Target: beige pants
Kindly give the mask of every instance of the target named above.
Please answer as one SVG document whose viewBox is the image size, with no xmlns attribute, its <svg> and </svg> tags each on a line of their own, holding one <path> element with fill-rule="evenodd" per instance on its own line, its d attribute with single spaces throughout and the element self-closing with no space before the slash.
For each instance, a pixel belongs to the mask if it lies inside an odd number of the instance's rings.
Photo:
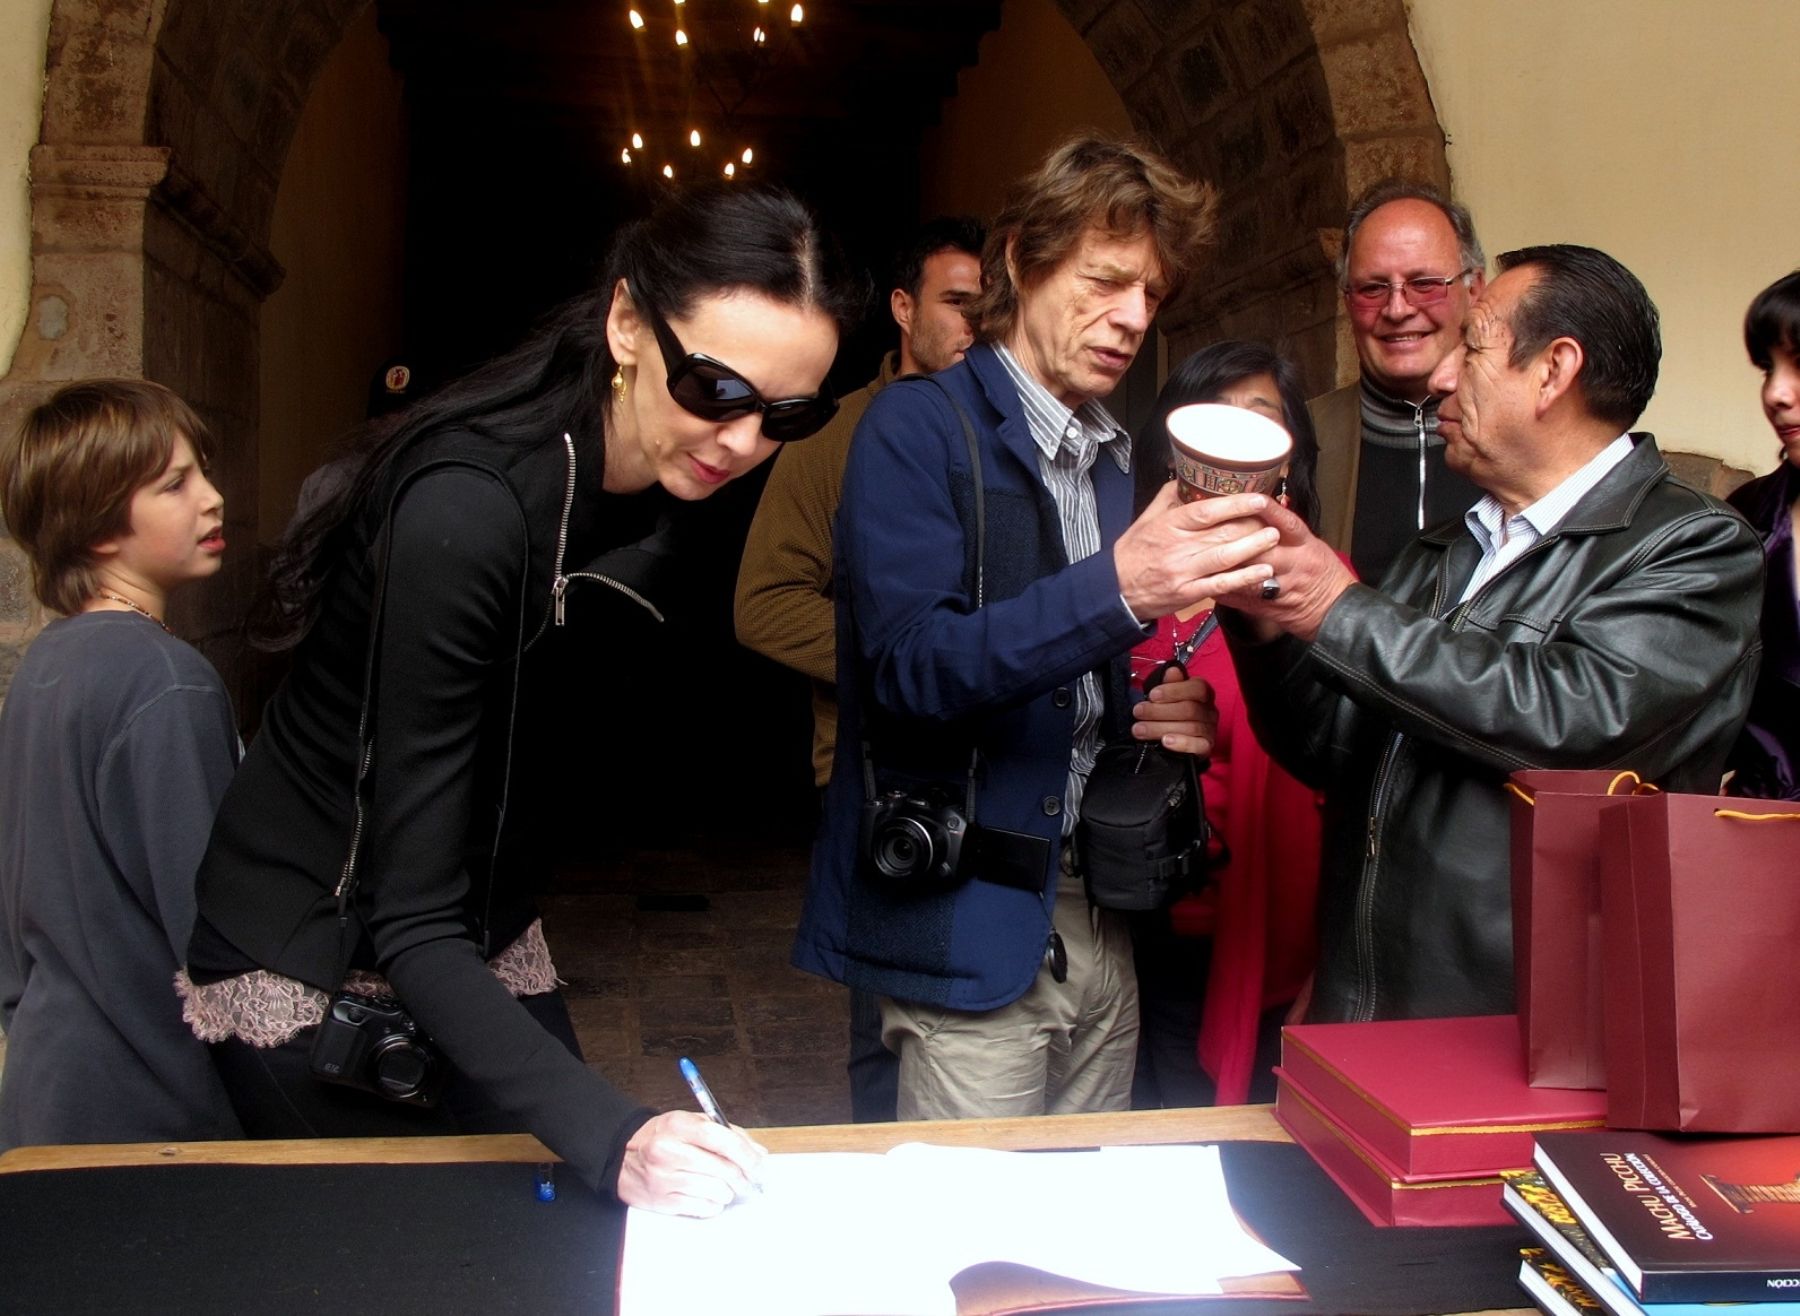
<svg viewBox="0 0 1800 1316">
<path fill-rule="evenodd" d="M 1046 963 L 1026 995 L 1006 1006 L 976 1014 L 882 997 L 883 1043 L 900 1057 L 898 1118 L 902 1120 L 1037 1115 L 1129 1109 L 1138 1037 L 1138 999 L 1129 935 L 1124 916 L 1089 906 L 1080 879 L 1065 872 L 1059 884 L 1052 920 L 1065 945 L 1069 961 L 1066 982 L 1056 983 Z"/>
</svg>

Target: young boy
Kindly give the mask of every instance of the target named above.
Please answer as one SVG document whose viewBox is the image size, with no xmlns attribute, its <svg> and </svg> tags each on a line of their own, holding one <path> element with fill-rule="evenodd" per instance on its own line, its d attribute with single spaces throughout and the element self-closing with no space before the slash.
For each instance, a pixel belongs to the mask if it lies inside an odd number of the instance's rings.
<svg viewBox="0 0 1800 1316">
<path fill-rule="evenodd" d="M 239 750 L 230 704 L 217 671 L 164 624 L 170 592 L 218 572 L 224 547 L 221 497 L 204 474 L 205 429 L 193 411 L 169 390 L 145 381 L 105 380 L 68 385 L 28 415 L 0 463 L 0 499 L 7 526 L 30 560 L 35 595 L 60 615 L 31 644 L 0 707 L 0 1012 L 8 1041 L 0 1089 L 0 1150 L 23 1144 L 184 1140 L 235 1136 L 239 1129 L 206 1049 L 184 1024 L 172 980 L 183 959 L 195 912 L 194 875 Z"/>
</svg>

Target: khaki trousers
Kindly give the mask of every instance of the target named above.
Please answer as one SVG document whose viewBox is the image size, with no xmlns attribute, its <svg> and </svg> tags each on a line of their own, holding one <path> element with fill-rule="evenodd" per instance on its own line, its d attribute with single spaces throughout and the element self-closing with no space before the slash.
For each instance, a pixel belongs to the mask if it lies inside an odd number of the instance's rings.
<svg viewBox="0 0 1800 1316">
<path fill-rule="evenodd" d="M 1129 1110 L 1139 1028 L 1137 991 L 1129 933 L 1124 915 L 1090 907 L 1080 878 L 1067 870 L 1063 871 L 1052 918 L 1069 957 L 1066 982 L 1056 983 L 1047 963 L 1023 998 L 991 1011 L 974 1013 L 886 998 L 881 999 L 883 1043 L 900 1057 L 898 1118 L 902 1120 L 994 1117 Z"/>
</svg>

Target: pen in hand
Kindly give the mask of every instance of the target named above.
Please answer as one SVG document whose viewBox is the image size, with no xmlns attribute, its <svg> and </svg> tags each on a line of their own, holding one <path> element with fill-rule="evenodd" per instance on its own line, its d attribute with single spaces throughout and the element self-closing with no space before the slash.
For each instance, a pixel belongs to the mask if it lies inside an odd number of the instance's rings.
<svg viewBox="0 0 1800 1316">
<path fill-rule="evenodd" d="M 724 1115 L 716 1099 L 694 1063 L 688 1057 L 681 1057 L 678 1062 L 679 1069 L 683 1078 L 705 1115 L 720 1126 L 730 1128 L 730 1123 Z M 763 1191 L 762 1185 L 752 1178 L 751 1186 L 758 1194 Z"/>
</svg>

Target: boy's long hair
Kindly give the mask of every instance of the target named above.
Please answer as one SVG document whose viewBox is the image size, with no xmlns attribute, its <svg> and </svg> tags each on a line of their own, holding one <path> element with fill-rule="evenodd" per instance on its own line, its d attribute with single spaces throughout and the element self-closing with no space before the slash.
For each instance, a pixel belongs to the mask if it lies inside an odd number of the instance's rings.
<svg viewBox="0 0 1800 1316">
<path fill-rule="evenodd" d="M 130 533 L 130 505 L 135 492 L 167 468 L 178 436 L 186 436 L 203 466 L 211 440 L 205 426 L 187 403 L 163 385 L 136 379 L 96 379 L 66 385 L 27 414 L 0 464 L 0 499 L 7 526 L 30 560 L 34 594 L 47 609 L 69 616 L 80 611 L 99 589 L 95 546 Z"/>
</svg>

